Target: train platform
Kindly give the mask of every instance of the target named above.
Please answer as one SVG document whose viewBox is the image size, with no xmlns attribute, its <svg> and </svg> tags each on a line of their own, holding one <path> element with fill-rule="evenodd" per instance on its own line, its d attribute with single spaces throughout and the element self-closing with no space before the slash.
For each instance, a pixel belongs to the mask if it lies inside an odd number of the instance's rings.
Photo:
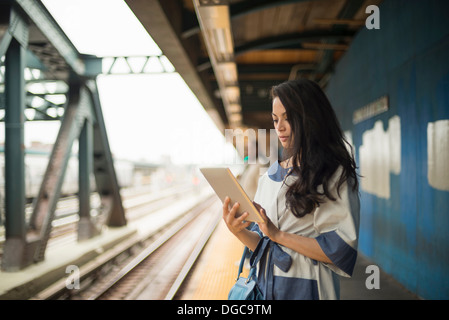
<svg viewBox="0 0 449 320">
<path fill-rule="evenodd" d="M 221 220 L 202 253 L 193 270 L 188 282 L 179 298 L 184 300 L 226 300 L 229 291 L 235 282 L 242 253 L 244 247 L 241 242 L 236 239 L 227 228 L 225 223 Z M 365 283 L 370 273 L 366 273 L 367 266 L 376 264 L 359 252 L 352 278 L 341 278 L 340 300 L 416 300 L 421 298 L 408 290 L 392 277 L 379 268 L 379 289 L 368 289 Z M 238 179 L 250 198 L 254 197 L 257 187 L 258 177 L 265 172 L 266 167 L 253 165 L 248 167 Z M 244 267 L 243 276 L 247 275 L 249 270 Z"/>
<path fill-rule="evenodd" d="M 238 271 L 238 267 L 244 247 L 229 231 L 222 220 L 209 241 L 195 266 L 191 276 L 186 286 L 180 299 L 185 300 L 226 300 L 229 291 L 234 284 Z M 372 273 L 366 273 L 366 267 L 375 264 L 362 254 L 359 253 L 352 278 L 341 278 L 341 300 L 419 300 L 420 298 L 402 286 L 399 282 L 379 268 L 380 272 L 379 278 L 380 282 L 379 289 L 368 289 L 365 283 L 368 276 Z M 248 274 L 248 269 L 244 268 L 243 276 Z"/>
</svg>

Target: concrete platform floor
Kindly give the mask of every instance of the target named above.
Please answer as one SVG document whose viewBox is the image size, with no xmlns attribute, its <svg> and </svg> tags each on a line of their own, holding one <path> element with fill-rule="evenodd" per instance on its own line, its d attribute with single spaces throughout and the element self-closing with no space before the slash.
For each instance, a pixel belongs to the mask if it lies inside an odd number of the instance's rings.
<svg viewBox="0 0 449 320">
<path fill-rule="evenodd" d="M 179 299 L 182 300 L 226 300 L 230 288 L 234 285 L 239 263 L 243 250 L 243 246 L 229 231 L 226 227 L 223 221 L 221 221 L 202 253 L 199 260 L 196 264 L 188 283 Z M 366 266 L 376 264 L 359 253 L 352 278 L 341 278 L 341 291 L 340 289 L 341 300 L 416 300 L 420 298 L 409 291 L 391 276 L 379 269 L 379 289 L 367 289 L 365 282 L 372 272 L 366 273 Z"/>
</svg>

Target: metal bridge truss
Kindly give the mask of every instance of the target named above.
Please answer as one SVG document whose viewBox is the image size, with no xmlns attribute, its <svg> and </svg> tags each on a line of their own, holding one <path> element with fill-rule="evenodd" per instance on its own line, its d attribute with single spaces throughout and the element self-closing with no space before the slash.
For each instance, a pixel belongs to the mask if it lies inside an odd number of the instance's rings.
<svg viewBox="0 0 449 320">
<path fill-rule="evenodd" d="M 4 217 L 5 241 L 1 265 L 3 271 L 17 271 L 33 263 L 44 260 L 55 211 L 74 141 L 79 140 L 79 213 L 78 240 L 88 239 L 100 234 L 102 226 L 118 227 L 126 225 L 126 219 L 108 140 L 95 77 L 100 74 L 146 73 L 175 72 L 165 56 L 145 57 L 110 57 L 107 71 L 102 71 L 103 59 L 79 53 L 40 1 L 28 0 L 11 0 L 0 3 L 0 120 L 5 122 L 5 168 Z M 61 124 L 39 191 L 33 203 L 33 211 L 29 222 L 25 216 L 24 124 L 25 120 L 60 120 Z M 96 188 L 101 200 L 101 214 L 95 217 L 91 216 L 90 196 L 91 192 L 90 177 L 95 176 Z M 148 68 L 155 60 L 161 64 L 160 68 Z M 130 69 L 117 66 L 122 59 Z"/>
</svg>

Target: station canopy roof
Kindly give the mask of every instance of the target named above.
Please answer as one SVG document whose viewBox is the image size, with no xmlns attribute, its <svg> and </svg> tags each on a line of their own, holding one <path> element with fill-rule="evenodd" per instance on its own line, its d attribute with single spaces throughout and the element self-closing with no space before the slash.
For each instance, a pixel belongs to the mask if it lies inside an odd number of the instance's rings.
<svg viewBox="0 0 449 320">
<path fill-rule="evenodd" d="M 272 128 L 271 117 L 271 104 L 269 93 L 272 86 L 286 80 L 302 77 L 314 80 L 324 87 L 332 75 L 334 66 L 344 54 L 357 32 L 364 26 L 368 15 L 365 11 L 368 5 L 377 5 L 382 1 L 354 0 L 292 0 L 288 1 L 258 0 L 126 0 L 128 5 L 163 52 L 169 59 L 220 129 L 229 128 Z"/>
</svg>

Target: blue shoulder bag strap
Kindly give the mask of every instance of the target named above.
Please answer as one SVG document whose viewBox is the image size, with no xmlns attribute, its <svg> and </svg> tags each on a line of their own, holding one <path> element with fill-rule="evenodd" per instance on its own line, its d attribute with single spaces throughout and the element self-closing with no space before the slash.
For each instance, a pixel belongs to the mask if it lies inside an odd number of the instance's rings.
<svg viewBox="0 0 449 320">
<path fill-rule="evenodd" d="M 239 266 L 238 273 L 236 281 L 240 278 L 241 273 L 242 273 L 245 260 L 247 255 L 249 251 L 248 247 L 245 246 L 242 256 Z M 247 279 L 249 279 L 246 281 L 248 281 L 255 275 L 256 269 L 257 268 L 250 268 L 250 272 Z"/>
</svg>

